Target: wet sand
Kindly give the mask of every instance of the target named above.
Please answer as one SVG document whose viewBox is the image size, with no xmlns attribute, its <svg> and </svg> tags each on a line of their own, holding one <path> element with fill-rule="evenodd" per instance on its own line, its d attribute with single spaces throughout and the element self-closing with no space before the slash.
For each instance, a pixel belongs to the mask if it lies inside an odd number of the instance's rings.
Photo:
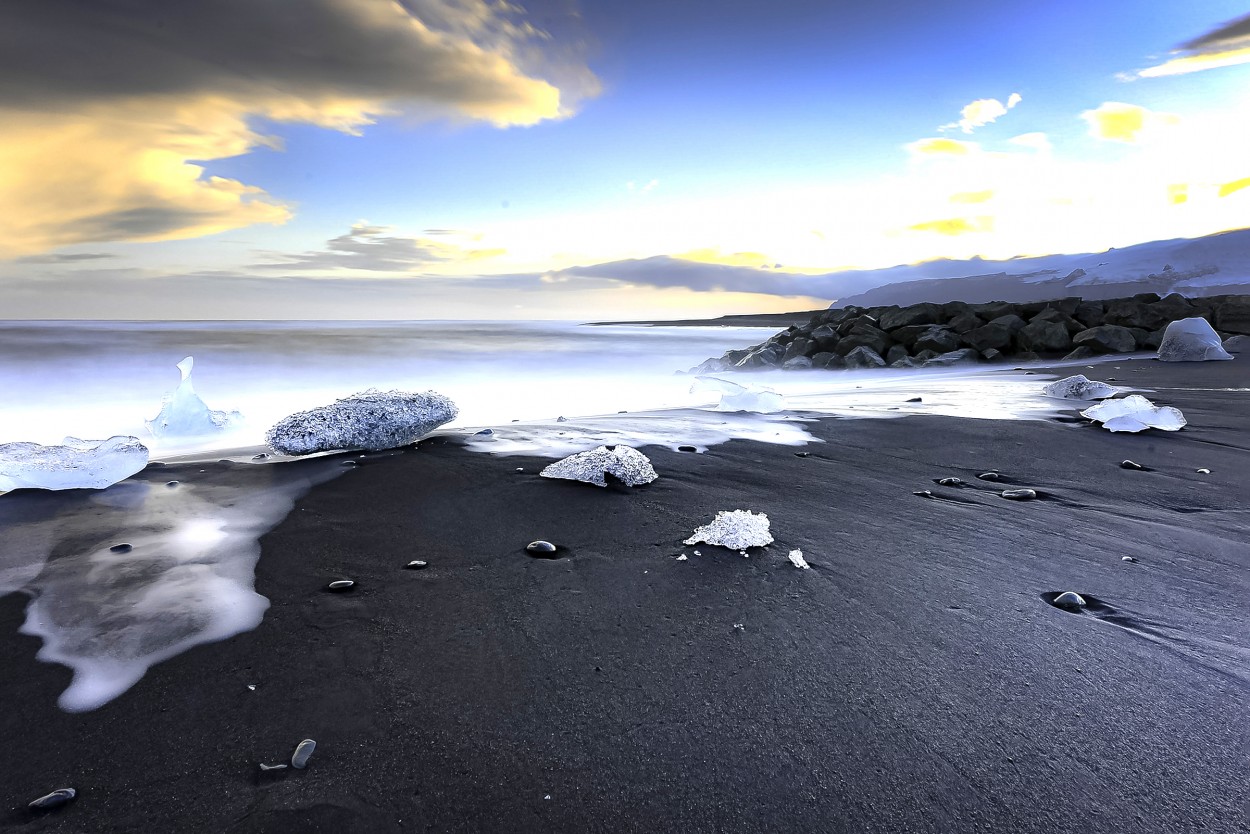
<svg viewBox="0 0 1250 834">
<path fill-rule="evenodd" d="M 39 640 L 18 634 L 28 598 L 15 593 L 0 599 L 0 828 L 27 831 L 483 831 L 1230 832 L 1246 830 L 1250 766 L 1250 391 L 1246 356 L 1230 362 L 1177 365 L 1132 360 L 1086 373 L 1149 389 L 1156 403 L 1179 406 L 1190 422 L 1182 432 L 1117 435 L 1079 421 L 987 421 L 930 416 L 813 422 L 811 431 L 826 442 L 798 449 L 736 440 L 698 455 L 645 447 L 661 479 L 634 491 L 539 479 L 545 459 L 471 454 L 450 438 L 431 438 L 399 455 L 377 455 L 308 493 L 263 541 L 255 588 L 273 603 L 257 630 L 189 651 L 154 667 L 136 687 L 93 713 L 67 714 L 54 705 L 70 672 L 35 660 Z M 749 556 L 680 541 L 727 508 L 768 513 L 776 543 Z M 262 777 L 257 763 L 285 761 L 303 737 L 318 741 L 309 768 Z M 24 803 L 63 785 L 77 788 L 78 799 L 56 812 L 31 815 Z M 1091 607 L 1078 615 L 1049 606 L 1042 596 L 1067 589 L 1090 596 Z M 542 537 L 568 549 L 555 561 L 527 557 L 524 544 Z M 1008 502 L 998 492 L 1017 485 L 1037 489 L 1038 501 Z M 322 590 L 340 577 L 359 583 L 346 595 Z M 800 547 L 813 569 L 796 570 L 785 554 Z M 991 468 L 1003 474 L 999 484 L 975 478 Z M 953 476 L 965 485 L 942 488 L 933 479 Z M 1119 467 L 1129 457 L 1147 471 Z"/>
</svg>

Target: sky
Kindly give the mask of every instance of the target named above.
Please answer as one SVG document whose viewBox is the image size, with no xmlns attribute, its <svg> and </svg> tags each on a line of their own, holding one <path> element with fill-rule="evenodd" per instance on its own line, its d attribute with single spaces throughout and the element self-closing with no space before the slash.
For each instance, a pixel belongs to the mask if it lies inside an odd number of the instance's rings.
<svg viewBox="0 0 1250 834">
<path fill-rule="evenodd" d="M 576 319 L 667 318 L 816 308 L 839 297 L 839 273 L 927 261 L 1086 252 L 1250 227 L 1250 3 L 1219 0 L 1060 0 L 1024 5 L 985 0 L 761 3 L 735 0 L 256 0 L 5 0 L 0 18 L 0 319 Z"/>
</svg>

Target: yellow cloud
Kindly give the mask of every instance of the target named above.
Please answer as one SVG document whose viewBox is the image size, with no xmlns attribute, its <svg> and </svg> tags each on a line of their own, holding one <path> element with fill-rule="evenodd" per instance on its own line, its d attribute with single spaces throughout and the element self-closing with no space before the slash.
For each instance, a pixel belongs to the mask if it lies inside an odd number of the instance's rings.
<svg viewBox="0 0 1250 834">
<path fill-rule="evenodd" d="M 975 204 L 987 202 L 992 198 L 994 193 L 991 188 L 986 190 L 961 192 L 951 195 L 950 202 L 956 204 Z"/>
<path fill-rule="evenodd" d="M 752 267 L 756 268 L 772 266 L 777 260 L 758 252 L 745 252 L 723 253 L 717 248 L 702 248 L 693 250 L 674 256 L 681 259 L 702 263 Z"/>
<path fill-rule="evenodd" d="M 979 144 L 972 142 L 967 142 L 941 137 L 932 137 L 918 140 L 907 145 L 907 149 L 915 156 L 965 156 L 979 150 Z"/>
<path fill-rule="evenodd" d="M 1188 184 L 1171 184 L 1167 186 L 1168 201 L 1172 204 L 1177 205 L 1185 203 L 1188 199 L 1188 193 L 1189 189 Z"/>
<path fill-rule="evenodd" d="M 994 221 L 993 216 L 980 216 L 973 218 L 960 217 L 923 222 L 908 227 L 910 231 L 933 232 L 947 236 L 957 236 L 967 234 L 993 231 Z"/>
<path fill-rule="evenodd" d="M 1250 63 L 1250 46 L 1224 52 L 1192 55 L 1175 58 L 1159 65 L 1138 71 L 1136 76 L 1145 78 L 1178 75 Z"/>
<path fill-rule="evenodd" d="M 1218 197 L 1225 197 L 1242 189 L 1250 187 L 1250 177 L 1221 184 L 1218 190 Z"/>
<path fill-rule="evenodd" d="M 1132 144 L 1140 141 L 1146 133 L 1162 127 L 1179 124 L 1179 118 L 1171 114 L 1157 113 L 1140 106 L 1118 102 L 1105 102 L 1095 109 L 1083 112 L 1082 116 L 1089 124 L 1090 134 L 1096 138 Z"/>
</svg>

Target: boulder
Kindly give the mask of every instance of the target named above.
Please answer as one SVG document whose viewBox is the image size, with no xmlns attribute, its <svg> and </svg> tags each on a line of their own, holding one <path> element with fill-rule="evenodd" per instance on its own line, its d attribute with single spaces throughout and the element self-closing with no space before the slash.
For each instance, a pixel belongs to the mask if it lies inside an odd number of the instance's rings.
<svg viewBox="0 0 1250 834">
<path fill-rule="evenodd" d="M 970 311 L 965 311 L 955 316 L 948 322 L 948 326 L 956 333 L 962 334 L 984 325 L 985 321 L 975 314 Z"/>
<path fill-rule="evenodd" d="M 1003 351 L 1009 349 L 1015 331 L 1012 327 L 998 319 L 981 327 L 963 333 L 960 337 L 961 343 L 979 352 L 990 349 L 996 349 Z"/>
<path fill-rule="evenodd" d="M 1250 335 L 1250 296 L 1234 296 L 1216 305 L 1214 309 L 1214 324 L 1217 329 L 1233 334 L 1242 335 Z"/>
<path fill-rule="evenodd" d="M 1093 301 L 1082 301 L 1072 315 L 1075 319 L 1087 328 L 1095 327 L 1102 324 L 1105 310 L 1104 306 L 1101 302 Z"/>
<path fill-rule="evenodd" d="M 928 331 L 933 325 L 912 325 L 889 331 L 888 334 L 893 341 L 906 347 L 911 348 L 917 338 Z"/>
<path fill-rule="evenodd" d="M 966 364 L 974 364 L 980 361 L 981 356 L 979 352 L 969 347 L 944 353 L 923 362 L 923 367 L 943 367 Z"/>
<path fill-rule="evenodd" d="M 862 346 L 871 348 L 873 352 L 879 355 L 884 354 L 893 343 L 888 334 L 873 325 L 865 323 L 860 323 L 853 326 L 847 334 L 841 338 L 833 350 L 840 355 L 846 356 L 855 349 Z"/>
<path fill-rule="evenodd" d="M 781 366 L 783 370 L 796 370 L 809 369 L 813 367 L 813 363 L 811 359 L 805 356 L 795 356 L 783 362 Z"/>
<path fill-rule="evenodd" d="M 930 350 L 940 354 L 959 349 L 960 345 L 960 335 L 943 326 L 931 326 L 913 342 L 913 347 L 915 351 Z"/>
<path fill-rule="evenodd" d="M 987 324 L 996 324 L 1008 328 L 1013 335 L 1027 325 L 1025 319 L 1018 315 L 1011 313 L 990 320 Z"/>
<path fill-rule="evenodd" d="M 920 363 L 936 357 L 940 354 L 936 351 L 926 349 L 917 352 L 912 358 L 915 362 Z"/>
<path fill-rule="evenodd" d="M 991 302 L 987 303 L 977 304 L 970 305 L 971 311 L 988 321 L 1004 316 L 1014 314 L 1015 310 L 1014 306 L 1007 302 Z"/>
<path fill-rule="evenodd" d="M 1250 353 L 1250 335 L 1238 335 L 1227 338 L 1223 341 L 1222 346 L 1227 352 L 1231 354 Z"/>
<path fill-rule="evenodd" d="M 914 359 L 908 356 L 904 356 L 890 363 L 888 367 L 905 369 L 918 367 L 918 366 Z"/>
<path fill-rule="evenodd" d="M 895 344 L 889 348 L 884 357 L 887 364 L 892 365 L 901 358 L 909 358 L 909 354 L 907 349 L 901 345 Z"/>
<path fill-rule="evenodd" d="M 1125 327 L 1113 325 L 1101 325 L 1083 331 L 1075 335 L 1072 340 L 1077 347 L 1085 346 L 1098 353 L 1128 353 L 1137 349 L 1137 343 L 1132 332 Z"/>
<path fill-rule="evenodd" d="M 1076 348 L 1067 355 L 1063 357 L 1063 361 L 1072 361 L 1089 359 L 1098 355 L 1095 350 L 1088 346 L 1083 345 Z"/>
<path fill-rule="evenodd" d="M 1016 333 L 1016 343 L 1022 350 L 1030 350 L 1041 353 L 1050 352 L 1069 351 L 1072 346 L 1072 338 L 1067 328 L 1062 323 L 1036 318 Z"/>
<path fill-rule="evenodd" d="M 851 369 L 880 368 L 887 364 L 878 352 L 865 345 L 859 345 L 852 350 L 845 356 L 846 368 Z"/>
<path fill-rule="evenodd" d="M 1151 309 L 1157 312 L 1167 321 L 1174 321 L 1195 316 L 1195 306 L 1187 299 L 1178 293 L 1171 293 L 1158 302 L 1150 305 Z"/>
<path fill-rule="evenodd" d="M 781 360 L 783 367 L 790 361 L 796 358 L 803 358 L 807 356 L 810 348 L 814 347 L 814 343 L 804 337 L 800 337 L 792 340 L 787 346 Z"/>
<path fill-rule="evenodd" d="M 1151 330 L 1164 326 L 1169 320 L 1157 307 L 1138 301 L 1135 295 L 1133 299 L 1112 301 L 1108 305 L 1103 320 L 1103 324 L 1140 328 Z"/>
<path fill-rule="evenodd" d="M 943 320 L 947 321 L 960 315 L 967 313 L 971 313 L 971 305 L 966 302 L 960 301 L 952 301 L 941 305 Z"/>
<path fill-rule="evenodd" d="M 938 305 L 930 303 L 920 303 L 894 310 L 886 311 L 881 315 L 878 326 L 885 331 L 891 331 L 897 328 L 914 325 L 935 324 L 943 321 L 942 308 Z"/>
<path fill-rule="evenodd" d="M 1071 336 L 1087 327 L 1069 314 L 1053 308 L 1046 308 L 1030 319 L 1030 323 L 1042 321 L 1062 324 Z"/>
<path fill-rule="evenodd" d="M 981 353 L 981 358 L 987 362 L 997 362 L 1002 361 L 1006 358 L 1004 354 L 998 350 L 991 348 Z"/>
</svg>

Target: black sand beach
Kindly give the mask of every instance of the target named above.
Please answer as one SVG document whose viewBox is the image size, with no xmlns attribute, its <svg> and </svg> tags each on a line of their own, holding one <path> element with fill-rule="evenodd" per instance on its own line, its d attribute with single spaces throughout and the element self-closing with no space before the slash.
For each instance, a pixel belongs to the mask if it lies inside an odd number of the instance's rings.
<svg viewBox="0 0 1250 834">
<path fill-rule="evenodd" d="M 377 455 L 305 496 L 285 521 L 264 537 L 255 587 L 273 603 L 258 629 L 155 665 L 137 686 L 96 711 L 69 715 L 55 705 L 70 672 L 35 660 L 40 641 L 17 633 L 28 598 L 14 593 L 0 600 L 0 829 L 19 831 L 387 832 L 391 831 L 1232 832 L 1248 830 L 1250 759 L 1250 392 L 1250 358 L 1228 362 L 1174 365 L 1138 360 L 1100 365 L 1090 376 L 1157 390 L 1153 400 L 1182 409 L 1190 425 L 1178 433 L 1115 434 L 1082 422 L 996 422 L 939 417 L 818 421 L 810 430 L 826 442 L 799 448 L 735 441 L 698 455 L 645 447 L 661 479 L 635 491 L 539 479 L 543 459 L 472 454 L 450 438 L 431 438 L 399 455 Z M 776 543 L 747 557 L 717 548 L 680 545 L 695 527 L 732 508 L 768 513 Z M 318 741 L 309 769 L 261 776 L 257 763 L 284 761 L 303 737 Z M 24 810 L 28 801 L 63 785 L 79 790 L 74 803 L 43 815 Z M 1068 589 L 1090 597 L 1090 609 L 1077 615 L 1049 606 L 1042 595 Z M 542 537 L 568 549 L 559 560 L 530 559 L 523 546 Z M 1009 485 L 1036 488 L 1039 500 L 1013 503 L 998 496 Z M 250 477 L 263 467 L 214 465 L 212 477 Z M 161 470 L 156 478 L 195 478 L 200 466 Z M 340 577 L 359 583 L 346 595 L 322 591 Z M 785 555 L 800 547 L 813 569 L 796 570 Z M 975 478 L 990 469 L 1003 473 L 999 484 Z M 426 570 L 404 570 L 410 559 L 428 560 Z M 935 485 L 953 475 L 964 487 Z M 1147 471 L 1119 467 L 1129 457 Z"/>
</svg>

